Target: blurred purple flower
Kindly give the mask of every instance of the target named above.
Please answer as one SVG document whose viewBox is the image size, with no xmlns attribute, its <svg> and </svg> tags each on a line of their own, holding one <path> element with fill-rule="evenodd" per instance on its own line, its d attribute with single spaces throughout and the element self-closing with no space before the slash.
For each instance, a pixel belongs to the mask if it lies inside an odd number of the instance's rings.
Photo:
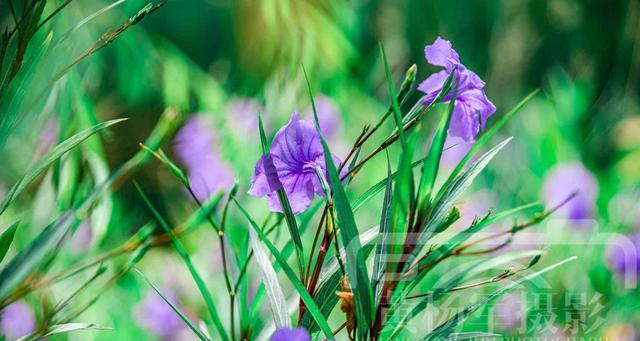
<svg viewBox="0 0 640 341">
<path fill-rule="evenodd" d="M 204 201 L 217 193 L 218 191 L 231 188 L 234 182 L 233 174 L 228 164 L 220 158 L 219 152 L 216 147 L 217 143 L 213 130 L 205 116 L 197 114 L 190 117 L 177 134 L 174 140 L 174 149 L 178 157 L 186 167 L 190 184 L 196 196 L 199 200 Z"/>
<path fill-rule="evenodd" d="M 88 219 L 82 222 L 78 227 L 73 236 L 71 240 L 71 244 L 72 248 L 76 251 L 86 251 L 88 250 L 93 238 L 93 232 L 91 224 Z"/>
<path fill-rule="evenodd" d="M 452 168 L 458 165 L 458 164 L 466 155 L 473 146 L 473 142 L 468 142 L 458 137 L 448 135 L 444 145 L 443 153 L 441 159 L 442 164 L 448 167 Z"/>
<path fill-rule="evenodd" d="M 177 340 L 180 332 L 184 330 L 186 326 L 180 318 L 162 298 L 157 293 L 150 291 L 136 309 L 136 320 L 139 325 L 145 328 L 161 339 L 167 341 Z M 175 296 L 172 291 L 163 289 L 161 291 L 170 302 L 179 307 Z"/>
<path fill-rule="evenodd" d="M 568 219 L 575 220 L 589 219 L 593 217 L 595 203 L 599 190 L 598 181 L 580 162 L 575 163 L 561 164 L 553 168 L 545 177 L 543 191 L 543 197 L 545 204 L 550 207 L 555 206 L 561 203 L 573 193 L 577 191 L 577 195 L 559 209 L 557 213 Z"/>
<path fill-rule="evenodd" d="M 606 253 L 607 253 L 607 259 L 606 259 L 608 267 L 620 277 L 627 278 L 626 276 L 631 276 L 630 279 L 637 281 L 637 277 L 640 272 L 640 233 L 635 233 L 625 237 L 619 236 L 625 240 L 612 240 L 608 245 Z"/>
<path fill-rule="evenodd" d="M 275 136 L 269 153 L 262 156 L 255 165 L 255 169 L 249 194 L 259 197 L 267 196 L 270 209 L 275 212 L 283 212 L 277 194 L 277 190 L 283 187 L 289 199 L 293 213 L 297 214 L 305 210 L 310 204 L 316 194 L 324 196 L 321 184 L 317 176 L 317 172 L 326 176 L 326 166 L 324 153 L 320 138 L 313 123 L 301 119 L 297 113 L 293 113 L 288 124 L 281 128 Z M 336 156 L 332 156 L 336 165 L 340 164 Z"/>
<path fill-rule="evenodd" d="M 284 328 L 277 329 L 273 334 L 270 339 L 272 341 L 310 341 L 311 339 L 309 333 L 303 328 L 299 328 L 293 329 L 286 327 L 282 327 Z"/>
<path fill-rule="evenodd" d="M 464 228 L 468 228 L 472 223 L 474 219 L 486 216 L 495 205 L 496 200 L 495 195 L 488 190 L 479 190 L 468 196 L 466 198 L 459 206 L 459 208 L 461 215 L 460 219 L 455 224 Z"/>
<path fill-rule="evenodd" d="M 16 339 L 32 332 L 35 328 L 35 321 L 34 316 L 29 306 L 23 301 L 19 301 L 10 305 L 0 312 L 0 334 L 3 335 L 9 339 Z"/>
<path fill-rule="evenodd" d="M 54 146 L 56 145 L 59 135 L 60 131 L 60 127 L 59 122 L 56 116 L 51 116 L 47 121 L 41 133 L 37 142 L 36 149 L 36 157 L 39 158 L 43 156 Z"/>
<path fill-rule="evenodd" d="M 512 292 L 504 295 L 497 301 L 495 308 L 495 313 L 500 322 L 500 327 L 505 330 L 512 330 L 522 326 L 522 319 L 525 313 L 524 309 L 525 305 L 523 301 L 525 299 L 522 294 Z"/>
<path fill-rule="evenodd" d="M 258 136 L 258 113 L 264 113 L 264 108 L 255 100 L 251 98 L 238 98 L 228 102 L 227 107 L 227 111 L 230 118 L 230 123 L 237 133 L 238 132 L 244 139 L 248 136 L 254 137 Z"/>
<path fill-rule="evenodd" d="M 341 133 L 342 127 L 342 121 L 340 111 L 336 104 L 330 97 L 323 95 L 319 95 L 314 98 L 314 100 L 318 117 L 320 128 L 323 135 L 328 141 L 336 137 Z M 310 105 L 305 112 L 304 117 L 311 122 L 314 122 L 314 116 L 312 107 Z"/>
<path fill-rule="evenodd" d="M 433 44 L 425 47 L 425 57 L 431 65 L 444 67 L 444 70 L 431 75 L 419 85 L 418 89 L 425 94 L 423 101 L 427 105 L 433 102 L 441 90 L 450 73 L 455 69 L 454 76 L 457 80 L 458 88 L 456 100 L 449 129 L 449 133 L 454 136 L 459 137 L 468 142 L 472 142 L 479 131 L 483 129 L 489 116 L 494 113 L 496 108 L 486 96 L 484 90 L 485 83 L 473 72 L 460 63 L 459 57 L 449 41 L 438 37 Z M 452 91 L 441 100 L 445 103 L 451 101 Z"/>
</svg>

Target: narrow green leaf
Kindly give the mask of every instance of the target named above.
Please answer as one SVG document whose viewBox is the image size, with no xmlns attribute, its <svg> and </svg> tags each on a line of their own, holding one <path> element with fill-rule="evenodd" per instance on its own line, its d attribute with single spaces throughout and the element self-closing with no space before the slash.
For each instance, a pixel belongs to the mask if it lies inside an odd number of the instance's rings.
<svg viewBox="0 0 640 341">
<path fill-rule="evenodd" d="M 290 321 L 291 319 L 288 313 L 286 301 L 281 287 L 278 281 L 277 275 L 269 258 L 262 246 L 258 237 L 254 231 L 250 228 L 250 243 L 254 253 L 256 261 L 260 267 L 261 271 L 261 276 L 271 308 L 273 318 L 276 328 L 290 327 Z"/>
<path fill-rule="evenodd" d="M 388 173 L 384 199 L 382 209 L 380 227 L 379 233 L 380 237 L 377 244 L 374 259 L 373 271 L 371 281 L 375 287 L 374 305 L 378 306 L 382 292 L 382 286 L 380 282 L 387 266 L 387 251 L 390 240 L 390 235 L 389 237 L 392 215 L 391 217 L 392 209 L 393 189 L 392 172 L 388 154 L 387 152 L 387 173 Z"/>
<path fill-rule="evenodd" d="M 101 130 L 120 122 L 121 122 L 127 119 L 117 119 L 100 123 L 84 130 L 76 134 L 59 144 L 48 153 L 40 160 L 9 190 L 0 206 L 0 215 L 5 211 L 14 198 L 18 195 L 36 178 L 57 160 L 70 150 L 85 140 Z"/>
<path fill-rule="evenodd" d="M 457 96 L 457 86 L 455 86 L 450 103 L 449 103 L 446 115 L 442 118 L 435 135 L 433 138 L 428 155 L 424 162 L 418 193 L 418 202 L 419 204 L 418 215 L 424 214 L 429 203 L 433 188 L 438 172 L 440 161 L 448 131 Z"/>
<path fill-rule="evenodd" d="M 380 41 L 379 47 L 383 62 L 384 66 L 387 83 L 392 100 L 393 112 L 402 146 L 405 147 L 406 141 L 404 135 L 403 123 L 401 110 L 396 96 L 395 86 L 393 84 L 392 78 L 386 54 L 383 45 Z"/>
<path fill-rule="evenodd" d="M 223 326 L 215 305 L 213 298 L 208 290 L 204 281 L 193 264 L 186 250 L 181 242 L 177 239 L 168 223 L 162 217 L 146 195 L 138 185 L 138 184 L 134 182 L 136 188 L 150 210 L 170 238 L 174 247 L 185 263 L 207 306 L 208 311 L 219 334 L 224 340 L 228 340 L 229 338 Z"/>
<path fill-rule="evenodd" d="M 468 317 L 480 308 L 503 295 L 526 281 L 528 281 L 577 258 L 574 256 L 552 265 L 532 274 L 530 274 L 516 281 L 509 285 L 497 290 L 491 294 L 485 297 L 478 302 L 466 308 L 439 326 L 433 331 L 424 337 L 422 340 L 426 341 L 439 340 L 445 339 L 450 336 L 455 328 Z"/>
<path fill-rule="evenodd" d="M 539 92 L 537 88 L 522 100 L 498 121 L 487 130 L 483 132 L 465 156 L 458 164 L 451 173 L 441 188 L 439 195 L 442 195 L 444 190 L 445 191 L 475 154 L 478 150 L 486 144 L 515 114 Z"/>
<path fill-rule="evenodd" d="M 164 295 L 162 293 L 142 272 L 135 268 L 134 269 L 140 276 L 170 307 L 181 319 L 191 330 L 200 340 L 209 341 L 210 339 L 198 328 L 191 322 L 187 316 L 183 313 Z"/>
<path fill-rule="evenodd" d="M 373 322 L 373 294 L 371 285 L 367 271 L 365 260 L 359 238 L 359 234 L 353 213 L 339 176 L 336 166 L 333 161 L 328 145 L 321 132 L 318 116 L 309 81 L 305 71 L 304 71 L 315 120 L 316 129 L 320 138 L 325 156 L 326 168 L 329 178 L 329 183 L 333 196 L 333 200 L 338 219 L 339 230 L 345 248 L 347 277 L 354 295 L 356 306 L 356 316 L 358 319 L 358 330 L 361 338 L 366 338 L 367 331 Z"/>
<path fill-rule="evenodd" d="M 462 333 L 454 333 L 449 336 L 445 341 L 458 341 L 473 340 L 478 339 L 485 340 L 488 338 L 500 338 L 501 336 L 500 334 L 481 332 L 464 332 Z"/>
<path fill-rule="evenodd" d="M 111 330 L 112 328 L 101 326 L 91 323 L 67 323 L 55 325 L 48 327 L 48 332 L 42 336 L 38 331 L 33 333 L 22 337 L 15 341 L 24 341 L 40 339 L 53 335 L 83 330 Z"/>
<path fill-rule="evenodd" d="M 4 299 L 19 284 L 34 270 L 39 266 L 48 255 L 58 247 L 66 235 L 77 224 L 77 220 L 72 212 L 67 212 L 62 215 L 54 222 L 49 225 L 24 249 L 19 253 L 4 267 L 0 273 L 0 300 Z"/>
<path fill-rule="evenodd" d="M 250 224 L 260 239 L 267 247 L 278 263 L 300 296 L 302 300 L 320 328 L 329 340 L 333 340 L 335 339 L 331 329 L 328 324 L 328 323 L 315 302 L 302 283 L 297 277 L 295 273 L 288 264 L 287 261 L 274 245 L 269 241 L 256 223 L 251 218 L 245 209 L 234 199 L 235 202 L 240 211 Z"/>
<path fill-rule="evenodd" d="M 15 222 L 15 223 L 11 225 L 8 229 L 4 231 L 0 237 L 0 264 L 6 255 L 15 235 L 15 233 L 19 224 L 19 222 Z"/>
</svg>

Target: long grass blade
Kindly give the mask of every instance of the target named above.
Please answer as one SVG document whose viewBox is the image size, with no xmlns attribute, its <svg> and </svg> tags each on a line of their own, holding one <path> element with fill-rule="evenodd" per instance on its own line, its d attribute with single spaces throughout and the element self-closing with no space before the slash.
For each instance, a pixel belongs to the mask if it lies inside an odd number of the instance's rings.
<svg viewBox="0 0 640 341">
<path fill-rule="evenodd" d="M 259 227 L 244 208 L 234 199 L 234 201 L 242 214 L 245 217 L 260 239 L 267 247 L 272 255 L 280 266 L 306 306 L 309 312 L 315 320 L 315 321 L 328 339 L 333 340 L 335 339 L 333 333 L 321 311 L 305 287 L 288 264 L 286 259 L 270 241 L 266 237 Z"/>
<path fill-rule="evenodd" d="M 15 222 L 15 223 L 11 225 L 8 229 L 4 231 L 0 237 L 0 264 L 4 258 L 5 257 L 14 238 L 17 229 L 19 225 L 19 222 Z"/>
</svg>

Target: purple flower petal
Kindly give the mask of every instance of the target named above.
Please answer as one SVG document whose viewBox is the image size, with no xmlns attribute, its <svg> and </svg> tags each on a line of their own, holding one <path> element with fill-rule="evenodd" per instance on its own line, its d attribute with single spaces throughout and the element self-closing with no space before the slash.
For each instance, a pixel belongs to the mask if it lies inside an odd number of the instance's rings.
<svg viewBox="0 0 640 341">
<path fill-rule="evenodd" d="M 433 44 L 425 47 L 425 56 L 427 61 L 432 65 L 445 67 L 448 71 L 454 66 L 460 63 L 459 57 L 456 51 L 452 49 L 452 44 L 448 41 L 438 37 Z"/>
<path fill-rule="evenodd" d="M 23 301 L 18 301 L 8 306 L 0 312 L 0 334 L 5 336 L 9 339 L 16 339 L 32 332 L 35 328 L 35 321 L 33 313 L 27 304 Z"/>
<path fill-rule="evenodd" d="M 213 130 L 206 117 L 202 115 L 193 115 L 187 121 L 177 134 L 174 140 L 174 149 L 178 157 L 185 166 L 190 184 L 196 196 L 199 200 L 204 201 L 214 195 L 219 191 L 228 189 L 232 187 L 234 182 L 234 178 L 233 173 L 229 165 L 222 159 L 218 150 L 216 137 Z"/>
<path fill-rule="evenodd" d="M 162 298 L 156 292 L 149 292 L 138 306 L 136 310 L 136 320 L 138 324 L 150 331 L 150 332 L 163 340 L 176 340 L 179 333 L 186 328 L 185 324 L 180 318 Z M 161 291 L 167 298 L 171 302 L 179 307 L 174 293 L 170 290 L 162 289 Z"/>
<path fill-rule="evenodd" d="M 252 184 L 248 194 L 255 196 L 267 196 L 270 210 L 277 212 L 283 212 L 276 191 L 281 188 L 285 190 L 294 214 L 298 214 L 308 208 L 315 194 L 323 196 L 323 192 L 317 177 L 318 172 L 326 176 L 326 166 L 320 138 L 313 123 L 301 119 L 297 113 L 293 113 L 288 124 L 281 128 L 275 136 L 269 153 L 261 157 L 256 164 Z M 332 156 L 337 164 L 339 161 L 336 157 Z"/>
<path fill-rule="evenodd" d="M 555 167 L 546 175 L 543 188 L 543 197 L 546 205 L 551 207 L 559 204 L 566 199 L 573 193 L 577 191 L 577 195 L 558 210 L 558 214 L 568 219 L 577 220 L 593 218 L 594 213 L 595 203 L 599 190 L 598 181 L 581 163 L 577 162 L 576 163 L 562 164 Z"/>
<path fill-rule="evenodd" d="M 290 329 L 290 328 L 285 327 L 279 329 L 275 331 L 273 335 L 271 336 L 270 341 L 310 341 L 310 336 L 308 332 L 303 328 Z"/>
</svg>

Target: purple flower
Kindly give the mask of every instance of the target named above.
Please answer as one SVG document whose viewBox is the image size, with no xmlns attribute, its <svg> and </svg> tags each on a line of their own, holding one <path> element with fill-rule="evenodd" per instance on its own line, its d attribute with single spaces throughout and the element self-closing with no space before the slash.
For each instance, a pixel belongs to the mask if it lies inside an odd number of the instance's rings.
<svg viewBox="0 0 640 341">
<path fill-rule="evenodd" d="M 271 337 L 270 340 L 273 341 L 310 341 L 310 336 L 308 332 L 303 328 L 291 329 L 287 327 L 282 327 L 284 328 L 277 329 Z"/>
<path fill-rule="evenodd" d="M 507 293 L 498 300 L 495 307 L 495 313 L 500 321 L 500 325 L 503 330 L 512 330 L 522 326 L 522 319 L 525 314 L 525 306 L 526 302 L 522 302 L 526 299 L 521 293 Z"/>
<path fill-rule="evenodd" d="M 72 237 L 71 242 L 71 246 L 73 250 L 79 252 L 83 252 L 88 250 L 93 238 L 93 233 L 92 226 L 89 220 L 87 219 L 80 224 Z"/>
<path fill-rule="evenodd" d="M 3 335 L 9 339 L 16 339 L 32 332 L 35 328 L 35 321 L 33 313 L 27 304 L 23 301 L 19 301 L 10 305 L 0 312 L 0 334 Z"/>
<path fill-rule="evenodd" d="M 635 233 L 625 237 L 621 236 L 609 242 L 606 253 L 607 253 L 607 259 L 606 259 L 608 267 L 619 276 L 623 278 L 628 278 L 637 283 L 637 277 L 640 272 L 640 233 Z"/>
<path fill-rule="evenodd" d="M 213 130 L 205 116 L 201 115 L 193 115 L 187 121 L 177 134 L 174 141 L 174 149 L 177 155 L 186 168 L 190 184 L 196 196 L 199 200 L 204 201 L 217 193 L 218 191 L 231 188 L 234 182 L 233 174 L 228 164 L 220 158 L 219 152 L 216 147 L 217 143 Z"/>
<path fill-rule="evenodd" d="M 264 113 L 264 109 L 256 100 L 249 98 L 238 98 L 228 102 L 227 107 L 228 115 L 230 115 L 230 121 L 231 125 L 242 137 L 246 138 L 247 136 L 256 137 L 258 136 L 258 113 Z"/>
<path fill-rule="evenodd" d="M 331 140 L 340 135 L 342 128 L 342 123 L 340 111 L 336 103 L 327 96 L 323 95 L 319 95 L 314 98 L 314 100 L 317 112 L 320 128 L 323 135 L 326 139 Z M 313 122 L 314 118 L 312 106 L 310 106 L 305 112 L 304 117 Z"/>
<path fill-rule="evenodd" d="M 176 340 L 181 331 L 185 330 L 185 324 L 180 318 L 162 298 L 156 292 L 149 292 L 143 300 L 138 306 L 136 310 L 136 320 L 138 324 L 145 328 L 158 337 L 163 340 Z M 176 301 L 175 296 L 171 290 L 161 290 L 167 299 L 175 305 L 178 305 Z"/>
<path fill-rule="evenodd" d="M 554 206 L 560 204 L 572 194 L 577 191 L 577 195 L 558 210 L 558 214 L 566 218 L 573 220 L 579 220 L 592 218 L 594 214 L 594 204 L 599 191 L 598 181 L 581 163 L 577 162 L 576 163 L 562 164 L 555 167 L 545 176 L 543 191 L 543 196 L 545 203 L 549 206 Z"/>
<path fill-rule="evenodd" d="M 51 148 L 55 146 L 59 137 L 60 131 L 60 125 L 58 120 L 56 116 L 52 116 L 46 123 L 39 138 L 37 142 L 36 149 L 36 156 L 39 158 L 45 155 Z"/>
<path fill-rule="evenodd" d="M 288 124 L 281 128 L 275 136 L 269 153 L 262 156 L 256 164 L 249 194 L 260 197 L 267 196 L 270 210 L 277 212 L 283 212 L 277 193 L 278 189 L 283 188 L 290 202 L 293 213 L 297 214 L 305 210 L 310 204 L 316 194 L 325 196 L 317 173 L 326 176 L 326 166 L 324 153 L 320 138 L 313 123 L 301 119 L 297 113 L 293 113 Z M 335 164 L 339 165 L 339 160 L 332 155 Z"/>
<path fill-rule="evenodd" d="M 486 96 L 484 90 L 485 83 L 473 72 L 460 63 L 459 57 L 449 41 L 438 37 L 433 44 L 425 47 L 425 55 L 428 62 L 435 66 L 444 67 L 444 70 L 431 75 L 419 85 L 418 89 L 425 94 L 423 101 L 427 105 L 433 102 L 441 90 L 450 73 L 455 69 L 454 76 L 457 80 L 458 91 L 449 129 L 450 134 L 461 138 L 468 142 L 472 142 L 479 131 L 483 129 L 489 116 L 494 113 L 496 108 Z M 451 101 L 452 91 L 441 100 L 445 103 Z"/>
</svg>

